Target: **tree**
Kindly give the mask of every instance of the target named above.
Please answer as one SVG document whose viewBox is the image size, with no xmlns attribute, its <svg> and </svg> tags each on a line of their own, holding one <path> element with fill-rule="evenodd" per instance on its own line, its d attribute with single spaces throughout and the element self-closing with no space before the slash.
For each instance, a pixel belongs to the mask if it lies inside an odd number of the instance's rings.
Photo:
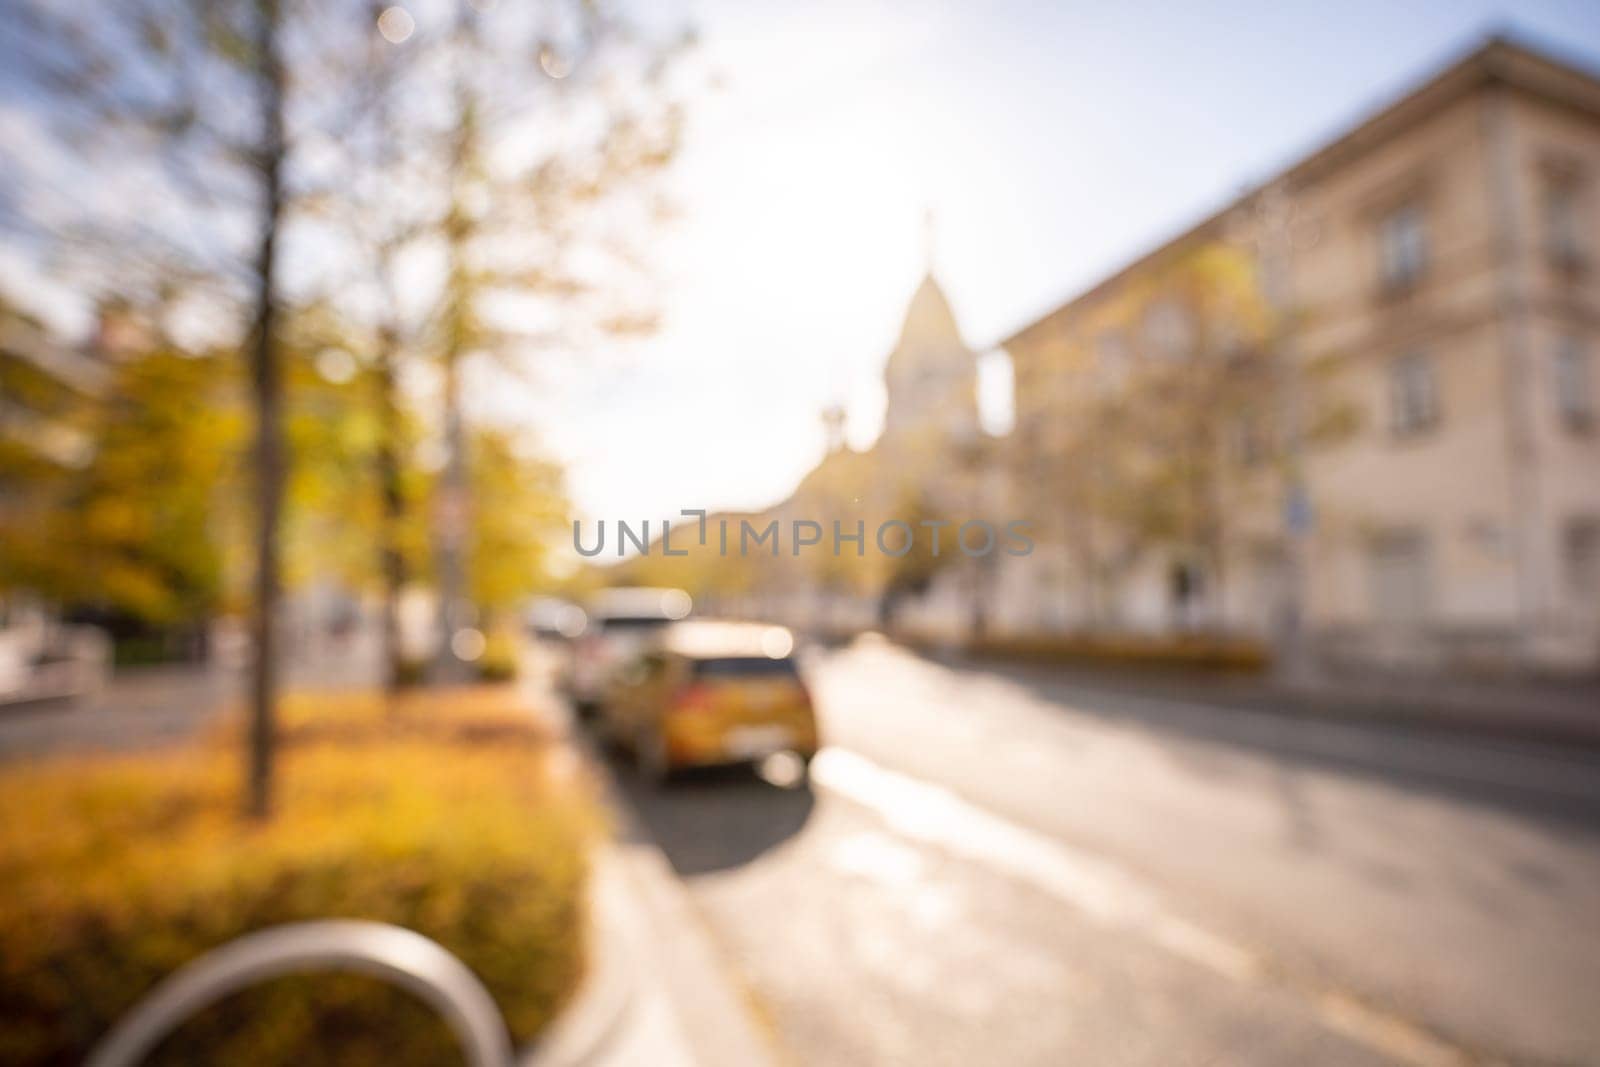
<svg viewBox="0 0 1600 1067">
<path fill-rule="evenodd" d="M 1060 504 L 1060 526 L 1075 557 L 1091 624 L 1098 622 L 1102 590 L 1154 549 L 1175 562 L 1174 585 L 1189 597 L 1206 596 L 1220 609 L 1238 517 L 1270 507 L 1284 463 L 1282 414 L 1274 385 L 1278 359 L 1271 346 L 1272 314 L 1263 297 L 1254 259 L 1245 249 L 1216 241 L 1181 250 L 1091 312 L 1054 356 L 1051 381 L 1032 384 L 1054 390 L 1050 423 L 1020 425 L 1018 462 L 1046 499 Z M 1307 439 L 1320 445 L 1337 439 L 1349 426 L 1338 399 L 1312 383 Z"/>
<path fill-rule="evenodd" d="M 11 593 L 48 595 L 69 580 L 70 566 L 62 559 L 46 527 L 65 504 L 73 476 L 92 456 L 93 410 L 107 378 L 100 366 L 58 342 L 38 319 L 0 297 L 0 595 Z"/>
<path fill-rule="evenodd" d="M 472 598 L 482 611 L 481 628 L 488 631 L 506 610 L 539 588 L 546 580 L 552 546 L 568 534 L 568 508 L 560 469 L 505 431 L 481 429 L 473 433 L 471 473 L 474 499 L 469 578 Z"/>
<path fill-rule="evenodd" d="M 1105 395 L 1099 424 L 1108 447 L 1101 449 L 1100 504 L 1115 523 L 1142 544 L 1164 545 L 1189 559 L 1179 563 L 1179 587 L 1193 591 L 1203 573 L 1209 593 L 1220 601 L 1226 570 L 1226 529 L 1229 512 L 1242 504 L 1240 468 L 1264 458 L 1272 411 L 1262 405 L 1268 363 L 1263 342 L 1266 318 L 1252 259 L 1238 250 L 1215 243 L 1187 251 L 1126 295 L 1123 313 L 1129 330 L 1141 336 L 1140 356 L 1122 391 Z M 1260 451 L 1252 454 L 1239 445 L 1245 433 L 1260 439 Z"/>
<path fill-rule="evenodd" d="M 350 8 L 277 0 L 134 0 L 114 7 L 53 11 L 36 4 L 18 11 L 6 58 L 25 73 L 54 120 L 72 129 L 90 165 L 103 154 L 152 181 L 177 205 L 172 211 L 157 210 L 161 201 L 148 197 L 96 218 L 31 220 L 37 228 L 98 261 L 100 284 L 165 296 L 180 290 L 178 318 L 200 321 L 237 346 L 244 357 L 253 422 L 254 582 L 246 811 L 263 818 L 271 808 L 275 703 L 278 685 L 275 619 L 280 589 L 280 526 L 286 463 L 283 433 L 283 364 L 279 333 L 284 298 L 283 258 L 285 229 L 298 194 L 295 154 L 308 126 L 319 116 L 314 87 L 293 75 L 327 67 L 322 56 L 346 44 Z"/>
<path fill-rule="evenodd" d="M 635 337 L 655 328 L 655 312 L 640 296 L 643 265 L 634 246 L 639 232 L 660 217 L 663 207 L 649 182 L 675 155 L 681 124 L 680 107 L 666 92 L 670 62 L 687 40 L 649 41 L 599 4 L 564 4 L 558 18 L 540 20 L 508 6 L 487 13 L 463 4 L 441 45 L 450 71 L 450 121 L 440 137 L 449 195 L 436 231 L 446 267 L 432 325 L 438 359 L 445 466 L 435 491 L 436 569 L 442 634 L 437 675 L 460 679 L 466 670 L 448 637 L 470 618 L 471 476 L 463 384 L 468 362 L 482 356 L 520 374 L 531 352 L 581 348 L 599 338 Z M 519 157 L 503 152 L 505 144 L 531 141 L 529 122 L 537 116 L 543 150 Z M 545 322 L 536 330 L 519 327 L 514 320 Z M 507 304 L 523 310 L 516 316 L 503 313 Z"/>
<path fill-rule="evenodd" d="M 1077 609 L 1083 624 L 1092 628 L 1102 623 L 1101 571 L 1096 526 L 1099 519 L 1096 496 L 1102 419 L 1107 414 L 1101 379 L 1094 371 L 1092 351 L 1077 337 L 1057 342 L 1049 351 L 1048 360 L 1032 361 L 1018 368 L 1017 395 L 1029 394 L 1033 400 L 1020 415 L 1012 435 L 1012 446 L 1001 453 L 1011 485 L 1020 486 L 1034 507 L 1029 512 L 1041 536 L 1060 539 L 1077 581 L 1067 583 L 1067 618 Z"/>
<path fill-rule="evenodd" d="M 110 385 L 96 406 L 92 458 L 71 477 L 63 503 L 42 527 L 52 555 L 63 567 L 52 598 L 69 605 L 123 614 L 152 623 L 198 626 L 218 608 L 223 591 L 223 532 L 212 519 L 241 428 L 235 383 L 218 356 L 184 352 L 159 341 L 147 350 L 128 354 L 114 368 Z"/>
<path fill-rule="evenodd" d="M 384 25 L 388 0 L 368 0 L 366 46 L 350 53 L 350 68 L 340 75 L 356 89 L 344 99 L 345 112 L 336 117 L 343 181 L 318 201 L 318 216 L 333 223 L 350 245 L 352 271 L 342 284 L 346 327 L 362 326 L 362 336 L 333 341 L 366 358 L 359 379 L 375 418 L 368 466 L 376 482 L 379 508 L 375 524 L 368 527 L 380 582 L 384 685 L 393 694 L 405 676 L 399 619 L 401 596 L 417 566 L 407 547 L 407 530 L 413 518 L 414 479 L 407 474 L 416 433 L 403 392 L 407 370 L 419 363 L 419 322 L 410 315 L 397 278 L 402 264 L 438 213 L 438 186 L 415 122 L 404 120 L 429 93 L 431 71 L 416 41 L 392 40 L 377 28 Z"/>
<path fill-rule="evenodd" d="M 39 319 L 14 306 L 9 299 L 0 299 L 0 594 L 53 597 L 71 585 L 76 571 L 54 537 L 56 521 L 68 503 L 75 474 L 94 457 L 94 410 L 108 378 L 101 366 L 59 342 Z"/>
<path fill-rule="evenodd" d="M 960 564 L 964 558 L 955 537 L 963 517 L 952 516 L 940 509 L 925 487 L 908 487 L 902 489 L 892 514 L 893 518 L 908 525 L 911 531 L 909 551 L 885 561 L 880 595 L 880 618 L 885 626 L 892 626 L 903 600 L 924 596 L 940 574 Z M 937 523 L 937 527 L 925 527 L 923 523 Z M 903 530 L 891 536 L 898 538 L 904 534 Z M 898 541 L 890 545 L 898 551 Z"/>
</svg>

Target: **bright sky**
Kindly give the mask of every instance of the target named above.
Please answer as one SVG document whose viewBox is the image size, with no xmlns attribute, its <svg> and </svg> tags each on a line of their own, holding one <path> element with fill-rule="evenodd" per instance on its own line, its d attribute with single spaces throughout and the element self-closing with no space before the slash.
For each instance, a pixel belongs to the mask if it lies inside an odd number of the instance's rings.
<svg viewBox="0 0 1600 1067">
<path fill-rule="evenodd" d="M 882 414 L 881 368 L 924 264 L 923 215 L 936 212 L 935 268 L 971 346 L 980 351 L 1329 137 L 1498 29 L 1600 68 L 1600 2 L 1279 3 L 934 3 L 927 0 L 828 0 L 800 5 L 766 0 L 689 0 L 707 61 L 721 74 L 722 88 L 695 107 L 678 181 L 681 216 L 661 250 L 668 314 L 666 331 L 619 365 L 552 373 L 550 399 L 530 412 L 571 466 L 571 489 L 587 517 L 634 519 L 674 514 L 683 507 L 758 507 L 781 500 L 822 453 L 821 408 L 847 402 L 851 443 L 864 448 L 877 433 Z M 1002 426 L 1009 400 L 1002 359 L 988 379 L 988 414 Z"/>
<path fill-rule="evenodd" d="M 1229 3 L 880 0 L 635 0 L 655 21 L 690 20 L 701 33 L 700 63 L 721 85 L 691 101 L 686 149 L 673 175 L 680 217 L 655 247 L 667 317 L 665 331 L 637 349 L 592 361 L 552 361 L 531 388 L 497 382 L 474 395 L 481 413 L 530 426 L 567 463 L 574 500 L 585 517 L 634 520 L 674 515 L 684 508 L 754 508 L 780 501 L 823 453 L 820 413 L 829 403 L 847 404 L 851 444 L 866 448 L 882 424 L 882 366 L 927 260 L 924 216 L 936 219 L 933 263 L 971 347 L 980 352 L 1400 94 L 1498 29 L 1600 70 L 1600 0 L 1358 0 L 1338 4 L 1245 0 Z M 28 157 L 53 151 L 40 116 L 0 107 L 0 136 Z M 0 246 L 0 281 L 21 297 L 48 297 L 24 248 Z M 1003 430 L 1011 399 L 1004 356 L 984 357 L 983 396 L 991 428 Z M 94 188 L 69 194 L 140 198 L 97 175 Z"/>
</svg>

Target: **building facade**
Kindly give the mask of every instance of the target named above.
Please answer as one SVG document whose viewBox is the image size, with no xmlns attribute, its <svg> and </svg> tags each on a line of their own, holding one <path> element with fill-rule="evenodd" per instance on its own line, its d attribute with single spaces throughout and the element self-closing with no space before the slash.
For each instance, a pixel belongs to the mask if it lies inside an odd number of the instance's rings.
<svg viewBox="0 0 1600 1067">
<path fill-rule="evenodd" d="M 1015 429 L 1005 447 L 1013 509 L 1037 518 L 1039 551 L 998 575 L 1004 626 L 1017 630 L 1206 628 L 1270 636 L 1301 619 L 1311 650 L 1325 664 L 1587 674 L 1600 669 L 1600 286 L 1600 79 L 1541 54 L 1497 38 L 1202 223 L 1005 340 L 1016 378 Z"/>
</svg>

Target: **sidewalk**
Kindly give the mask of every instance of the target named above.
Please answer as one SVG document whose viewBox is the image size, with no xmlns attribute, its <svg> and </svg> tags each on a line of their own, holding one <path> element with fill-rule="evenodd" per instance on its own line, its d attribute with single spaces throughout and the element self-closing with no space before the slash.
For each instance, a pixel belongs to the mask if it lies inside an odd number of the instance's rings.
<svg viewBox="0 0 1600 1067">
<path fill-rule="evenodd" d="M 1600 682 L 1493 682 L 1456 679 L 1405 679 L 1377 675 L 1328 677 L 1294 688 L 1268 676 L 1233 675 L 1182 670 L 1133 671 L 1082 663 L 1022 663 L 998 658 L 958 655 L 941 658 L 970 666 L 1004 670 L 1063 684 L 1277 714 L 1460 732 L 1483 736 L 1600 749 Z"/>
<path fill-rule="evenodd" d="M 571 1009 L 520 1061 L 526 1067 L 765 1067 L 781 1063 L 770 1034 L 757 1018 L 750 998 L 724 960 L 669 861 L 644 830 L 628 802 L 615 787 L 602 758 L 576 726 L 565 704 L 525 679 L 523 684 L 537 694 L 533 702 L 600 779 L 616 826 L 614 839 L 598 852 L 593 875 L 594 932 L 589 975 Z"/>
<path fill-rule="evenodd" d="M 1478 682 L 1443 679 L 1424 680 L 1347 677 L 1295 689 L 1265 681 L 1265 700 L 1282 702 L 1302 714 L 1372 718 L 1502 737 L 1600 748 L 1600 683 Z"/>
<path fill-rule="evenodd" d="M 746 994 L 736 984 L 672 869 L 653 843 L 637 839 L 630 830 L 601 855 L 595 870 L 596 909 L 610 914 L 600 935 L 611 944 L 598 950 L 609 958 L 597 965 L 597 980 L 626 988 L 606 995 L 621 1001 L 611 1024 L 593 1042 L 569 1041 L 563 1034 L 548 1036 L 537 1057 L 525 1061 L 525 1067 L 552 1067 L 558 1063 L 594 1067 L 759 1067 L 778 1063 L 769 1037 L 757 1023 Z M 614 978 L 602 974 L 605 967 L 622 972 Z"/>
</svg>

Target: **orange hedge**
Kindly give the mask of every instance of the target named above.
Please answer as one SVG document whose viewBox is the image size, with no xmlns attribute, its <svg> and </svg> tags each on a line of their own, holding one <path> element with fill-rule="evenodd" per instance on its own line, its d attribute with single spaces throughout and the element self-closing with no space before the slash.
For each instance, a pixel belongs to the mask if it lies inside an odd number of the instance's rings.
<svg viewBox="0 0 1600 1067">
<path fill-rule="evenodd" d="M 160 753 L 104 757 L 64 757 L 0 772 L 0 1063 L 79 1063 L 92 1043 L 157 980 L 210 947 L 260 927 L 302 919 L 341 917 L 390 921 L 430 936 L 460 957 L 490 988 L 517 1039 L 526 1040 L 552 1017 L 581 977 L 587 848 L 600 823 L 591 791 L 506 689 L 408 694 L 392 709 L 374 695 L 299 695 L 286 701 L 277 814 L 263 826 L 239 819 L 241 750 L 232 738 L 217 737 Z M 162 1062 L 432 1064 L 459 1060 L 449 1033 L 419 1005 L 369 978 L 309 976 L 285 979 L 239 994 L 194 1020 L 162 1047 Z"/>
</svg>

